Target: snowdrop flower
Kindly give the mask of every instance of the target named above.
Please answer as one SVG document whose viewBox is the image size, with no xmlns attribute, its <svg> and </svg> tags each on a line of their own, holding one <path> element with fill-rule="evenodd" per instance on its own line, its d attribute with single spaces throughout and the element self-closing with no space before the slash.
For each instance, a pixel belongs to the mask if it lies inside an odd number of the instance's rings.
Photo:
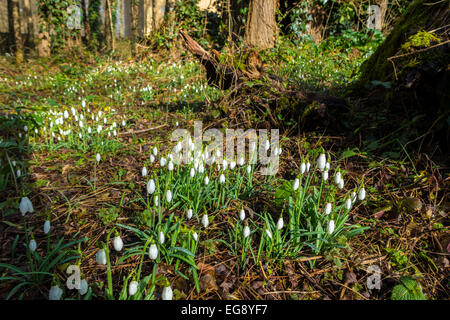
<svg viewBox="0 0 450 320">
<path fill-rule="evenodd" d="M 142 169 L 142 175 L 143 177 L 147 176 L 147 168 L 144 166 Z"/>
<path fill-rule="evenodd" d="M 267 236 L 271 239 L 272 239 L 272 234 L 270 230 L 268 229 L 266 229 L 265 232 Z"/>
<path fill-rule="evenodd" d="M 190 170 L 190 176 L 192 179 L 195 175 L 195 170 L 196 169 L 192 168 Z"/>
<path fill-rule="evenodd" d="M 346 201 L 345 208 L 348 210 L 350 210 L 352 206 L 352 201 L 349 197 Z"/>
<path fill-rule="evenodd" d="M 156 207 L 159 206 L 159 199 L 158 195 L 155 195 L 154 202 L 154 204 Z"/>
<path fill-rule="evenodd" d="M 243 209 L 241 209 L 239 215 L 240 220 L 243 221 L 245 218 L 245 210 Z"/>
<path fill-rule="evenodd" d="M 69 114 L 67 110 L 65 110 L 64 113 L 64 117 L 66 120 L 69 116 Z"/>
<path fill-rule="evenodd" d="M 249 164 L 247 167 L 247 173 L 250 174 L 252 170 L 251 166 Z"/>
<path fill-rule="evenodd" d="M 165 236 L 163 232 L 161 231 L 159 234 L 159 240 L 160 244 L 163 244 L 165 240 Z"/>
<path fill-rule="evenodd" d="M 19 205 L 19 209 L 23 217 L 27 212 L 31 213 L 34 211 L 33 206 L 29 198 L 27 197 L 22 197 L 21 201 Z"/>
<path fill-rule="evenodd" d="M 325 154 L 320 154 L 320 155 L 317 160 L 317 165 L 320 171 L 323 171 L 325 169 L 326 165 L 326 158 Z"/>
<path fill-rule="evenodd" d="M 96 155 L 96 161 L 99 162 L 100 162 L 101 158 L 100 154 L 98 152 Z"/>
<path fill-rule="evenodd" d="M 334 179 L 336 184 L 339 185 L 339 184 L 342 178 L 341 175 L 340 171 L 339 173 L 338 171 L 335 175 L 335 179 Z"/>
<path fill-rule="evenodd" d="M 150 162 L 153 163 L 154 163 L 155 159 L 154 155 L 152 153 L 150 156 Z"/>
<path fill-rule="evenodd" d="M 306 165 L 306 172 L 309 172 L 311 164 L 310 163 L 309 161 Z"/>
<path fill-rule="evenodd" d="M 322 176 L 323 180 L 326 181 L 327 181 L 329 174 L 328 176 L 328 171 L 323 171 Z"/>
<path fill-rule="evenodd" d="M 207 185 L 208 185 L 209 181 L 209 177 L 207 175 L 204 180 L 204 184 Z"/>
<path fill-rule="evenodd" d="M 136 294 L 138 289 L 138 282 L 134 280 L 130 282 L 128 290 L 129 295 L 132 296 Z"/>
<path fill-rule="evenodd" d="M 186 215 L 187 219 L 189 220 L 191 219 L 193 215 L 193 211 L 192 209 L 188 209 Z"/>
<path fill-rule="evenodd" d="M 33 239 L 31 240 L 30 241 L 28 247 L 30 250 L 30 251 L 34 252 L 36 250 L 37 246 L 37 244 L 35 240 Z"/>
<path fill-rule="evenodd" d="M 169 171 L 173 171 L 174 169 L 174 165 L 172 161 L 171 160 L 168 164 L 168 169 Z"/>
<path fill-rule="evenodd" d="M 158 151 L 157 147 L 154 147 L 152 151 L 154 156 L 156 157 L 158 153 Z"/>
<path fill-rule="evenodd" d="M 341 180 L 340 180 L 338 185 L 339 189 L 343 189 L 344 187 L 344 181 L 341 177 Z"/>
<path fill-rule="evenodd" d="M 147 191 L 149 194 L 153 194 L 155 190 L 156 186 L 155 187 L 155 183 L 153 179 L 150 179 L 147 184 Z"/>
<path fill-rule="evenodd" d="M 16 173 L 17 177 L 20 177 L 21 175 L 21 170 L 19 169 L 18 168 Z"/>
<path fill-rule="evenodd" d="M 49 296 L 49 300 L 60 300 L 62 296 L 63 292 L 63 290 L 57 285 L 50 287 Z"/>
<path fill-rule="evenodd" d="M 233 170 L 236 166 L 236 162 L 234 161 L 233 160 L 230 164 L 230 170 Z"/>
<path fill-rule="evenodd" d="M 208 214 L 207 216 L 206 212 L 202 217 L 202 223 L 205 228 L 207 228 L 207 227 L 209 224 Z"/>
<path fill-rule="evenodd" d="M 360 189 L 358 193 L 358 199 L 362 201 L 363 200 L 364 200 L 366 195 L 366 191 L 365 191 L 364 187 Z"/>
<path fill-rule="evenodd" d="M 198 241 L 198 236 L 197 232 L 194 232 L 193 235 L 194 240 L 197 241 Z"/>
<path fill-rule="evenodd" d="M 225 183 L 225 178 L 224 174 L 221 174 L 219 178 L 219 182 L 222 184 Z"/>
<path fill-rule="evenodd" d="M 166 195 L 166 199 L 169 204 L 172 200 L 172 194 L 171 190 L 167 190 Z"/>
<path fill-rule="evenodd" d="M 120 236 L 116 236 L 113 240 L 113 244 L 114 248 L 117 252 L 120 252 L 122 250 L 123 246 L 123 242 Z"/>
<path fill-rule="evenodd" d="M 327 171 L 330 169 L 330 164 L 331 163 L 327 162 L 325 168 Z"/>
<path fill-rule="evenodd" d="M 164 167 L 167 161 L 164 157 L 161 157 L 160 162 L 160 166 L 163 167 Z"/>
<path fill-rule="evenodd" d="M 330 220 L 328 223 L 327 230 L 328 234 L 330 234 L 330 235 L 334 232 L 335 228 L 335 224 L 334 220 Z"/>
<path fill-rule="evenodd" d="M 284 224 L 283 218 L 281 217 L 280 217 L 277 223 L 277 229 L 280 230 L 283 228 Z"/>
<path fill-rule="evenodd" d="M 306 164 L 305 163 L 301 163 L 300 169 L 300 173 L 303 175 L 305 173 L 306 169 Z"/>
<path fill-rule="evenodd" d="M 293 190 L 296 191 L 299 187 L 299 180 L 297 177 L 294 181 L 293 186 Z"/>
<path fill-rule="evenodd" d="M 162 295 L 162 300 L 172 300 L 173 296 L 173 294 L 172 290 L 170 286 L 166 286 L 163 288 Z"/>
<path fill-rule="evenodd" d="M 101 265 L 106 265 L 107 263 L 106 253 L 104 249 L 99 249 L 96 254 L 96 262 Z"/>
<path fill-rule="evenodd" d="M 85 295 L 87 292 L 89 288 L 88 284 L 86 280 L 87 279 L 82 279 L 80 283 L 80 287 L 79 291 L 80 295 Z"/>
<path fill-rule="evenodd" d="M 244 229 L 243 233 L 245 238 L 247 238 L 250 234 L 250 229 L 247 224 L 244 228 Z"/>
<path fill-rule="evenodd" d="M 239 166 L 243 166 L 245 162 L 244 157 L 242 156 L 240 157 L 238 162 Z"/>
<path fill-rule="evenodd" d="M 325 215 L 329 215 L 331 213 L 332 207 L 331 203 L 327 203 L 325 207 L 325 212 L 324 210 Z"/>
<path fill-rule="evenodd" d="M 200 163 L 198 171 L 199 171 L 199 173 L 203 174 L 205 169 L 203 163 Z"/>
<path fill-rule="evenodd" d="M 47 234 L 49 233 L 51 226 L 50 221 L 48 220 L 46 220 L 44 224 L 44 233 Z"/>
<path fill-rule="evenodd" d="M 158 255 L 158 249 L 156 245 L 156 244 L 152 243 L 149 249 L 149 255 L 150 259 L 155 260 L 157 259 Z"/>
</svg>

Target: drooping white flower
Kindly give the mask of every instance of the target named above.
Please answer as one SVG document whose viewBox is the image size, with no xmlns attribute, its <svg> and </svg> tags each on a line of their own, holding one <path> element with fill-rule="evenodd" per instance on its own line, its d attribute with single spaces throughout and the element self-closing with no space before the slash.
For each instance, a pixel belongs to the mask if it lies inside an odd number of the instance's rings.
<svg viewBox="0 0 450 320">
<path fill-rule="evenodd" d="M 47 234 L 49 233 L 51 228 L 51 224 L 49 220 L 46 220 L 44 223 L 44 233 Z"/>
<path fill-rule="evenodd" d="M 192 168 L 190 170 L 190 176 L 192 179 L 195 175 L 195 170 L 196 169 Z"/>
<path fill-rule="evenodd" d="M 114 248 L 117 252 L 120 252 L 122 250 L 123 246 L 123 241 L 120 236 L 116 236 L 113 240 L 113 244 Z"/>
<path fill-rule="evenodd" d="M 306 165 L 306 172 L 309 172 L 311 164 L 310 163 L 309 161 Z"/>
<path fill-rule="evenodd" d="M 158 195 L 155 195 L 154 200 L 154 204 L 156 207 L 159 206 L 159 199 Z"/>
<path fill-rule="evenodd" d="M 240 220 L 243 221 L 245 218 L 245 210 L 243 209 L 241 209 L 239 215 Z"/>
<path fill-rule="evenodd" d="M 173 296 L 173 294 L 172 290 L 170 286 L 166 286 L 163 288 L 162 295 L 162 300 L 172 300 Z"/>
<path fill-rule="evenodd" d="M 37 246 L 37 244 L 35 240 L 33 239 L 31 240 L 30 241 L 28 247 L 30 251 L 34 252 L 36 250 Z"/>
<path fill-rule="evenodd" d="M 169 204 L 172 200 L 172 194 L 171 190 L 167 190 L 166 195 L 166 199 Z"/>
<path fill-rule="evenodd" d="M 271 239 L 272 239 L 272 234 L 270 230 L 269 229 L 265 229 L 265 232 L 267 236 Z"/>
<path fill-rule="evenodd" d="M 154 193 L 156 188 L 155 183 L 153 179 L 150 179 L 147 184 L 147 191 L 149 194 L 153 194 Z"/>
<path fill-rule="evenodd" d="M 210 184 L 209 183 L 209 177 L 207 176 L 205 176 L 204 183 L 206 185 Z"/>
<path fill-rule="evenodd" d="M 251 165 L 248 165 L 247 168 L 247 173 L 250 174 L 252 170 Z"/>
<path fill-rule="evenodd" d="M 155 159 L 155 157 L 152 153 L 150 156 L 150 163 L 154 163 Z"/>
<path fill-rule="evenodd" d="M 301 163 L 300 169 L 300 173 L 303 174 L 305 173 L 306 169 L 306 164 L 305 163 Z"/>
<path fill-rule="evenodd" d="M 325 207 L 325 210 L 324 211 L 325 215 L 329 215 L 331 213 L 332 207 L 331 203 L 327 203 Z"/>
<path fill-rule="evenodd" d="M 282 217 L 280 217 L 277 223 L 277 229 L 280 230 L 284 227 L 284 222 Z"/>
<path fill-rule="evenodd" d="M 145 177 L 147 176 L 147 168 L 144 166 L 142 169 L 142 176 Z"/>
<path fill-rule="evenodd" d="M 186 213 L 186 216 L 189 221 L 191 219 L 193 215 L 193 211 L 192 209 L 188 209 Z"/>
<path fill-rule="evenodd" d="M 329 171 L 330 169 L 330 162 L 327 162 L 325 166 L 325 170 Z"/>
<path fill-rule="evenodd" d="M 155 260 L 157 259 L 158 255 L 158 249 L 156 245 L 157 244 L 151 244 L 149 250 L 149 255 L 150 259 Z"/>
<path fill-rule="evenodd" d="M 99 162 L 100 162 L 101 158 L 100 154 L 98 152 L 96 155 L 96 161 Z"/>
<path fill-rule="evenodd" d="M 34 210 L 33 206 L 29 198 L 27 197 L 22 197 L 19 205 L 19 209 L 23 217 L 27 212 L 32 213 Z"/>
<path fill-rule="evenodd" d="M 205 228 L 207 228 L 209 224 L 208 214 L 207 216 L 206 212 L 202 217 L 202 223 Z"/>
<path fill-rule="evenodd" d="M 243 166 L 245 162 L 245 160 L 243 156 L 240 157 L 238 162 L 239 166 Z"/>
<path fill-rule="evenodd" d="M 352 206 L 352 200 L 349 198 L 347 198 L 345 206 L 347 210 L 350 210 Z"/>
<path fill-rule="evenodd" d="M 161 231 L 160 230 L 159 236 L 159 240 L 160 244 L 163 244 L 165 240 L 165 236 L 163 232 Z"/>
<path fill-rule="evenodd" d="M 225 158 L 222 163 L 223 169 L 223 170 L 227 170 L 228 166 L 228 162 Z"/>
<path fill-rule="evenodd" d="M 174 165 L 172 161 L 171 160 L 168 164 L 168 169 L 169 171 L 173 171 L 174 169 Z"/>
<path fill-rule="evenodd" d="M 132 281 L 131 281 L 128 288 L 128 292 L 129 296 L 132 296 L 136 294 L 138 290 L 138 282 L 134 280 Z"/>
<path fill-rule="evenodd" d="M 57 285 L 55 285 L 51 287 L 49 293 L 49 300 L 60 300 L 62 296 L 63 292 L 63 290 Z"/>
<path fill-rule="evenodd" d="M 364 187 L 360 189 L 358 193 L 358 199 L 361 201 L 365 199 L 366 193 L 365 189 Z"/>
<path fill-rule="evenodd" d="M 334 179 L 336 184 L 339 185 L 340 182 L 342 177 L 341 178 L 341 173 L 339 172 L 338 171 L 335 175 Z"/>
<path fill-rule="evenodd" d="M 80 286 L 79 291 L 80 295 L 85 295 L 87 292 L 89 288 L 89 287 L 88 283 L 86 279 L 82 279 L 80 283 Z"/>
<path fill-rule="evenodd" d="M 293 186 L 293 190 L 296 191 L 299 187 L 299 180 L 297 177 L 294 181 Z"/>
<path fill-rule="evenodd" d="M 329 176 L 328 171 L 326 171 L 326 170 L 322 172 L 322 177 L 324 181 L 327 181 L 328 177 Z"/>
<path fill-rule="evenodd" d="M 243 230 L 244 237 L 248 237 L 250 234 L 250 229 L 247 224 L 244 228 L 244 232 Z"/>
<path fill-rule="evenodd" d="M 198 241 L 198 236 L 197 232 L 194 232 L 193 235 L 194 240 L 197 241 Z"/>
<path fill-rule="evenodd" d="M 167 161 L 164 157 L 161 157 L 160 162 L 160 166 L 163 167 L 164 167 Z"/>
<path fill-rule="evenodd" d="M 325 169 L 326 165 L 326 158 L 325 154 L 321 153 L 317 160 L 317 165 L 320 171 L 323 171 Z"/>
<path fill-rule="evenodd" d="M 353 204 L 356 200 L 357 198 L 356 192 L 353 191 L 351 194 L 351 199 Z"/>
<path fill-rule="evenodd" d="M 219 178 L 219 182 L 222 184 L 225 183 L 225 177 L 223 173 L 222 173 Z"/>
<path fill-rule="evenodd" d="M 344 187 L 344 180 L 342 177 L 341 180 L 340 180 L 338 185 L 339 189 L 343 189 Z"/>
<path fill-rule="evenodd" d="M 328 234 L 330 234 L 330 235 L 334 232 L 335 228 L 335 224 L 334 220 L 330 220 L 328 223 L 327 230 Z"/>
<path fill-rule="evenodd" d="M 101 265 L 106 265 L 107 263 L 106 253 L 104 249 L 99 249 L 96 254 L 96 262 Z"/>
</svg>

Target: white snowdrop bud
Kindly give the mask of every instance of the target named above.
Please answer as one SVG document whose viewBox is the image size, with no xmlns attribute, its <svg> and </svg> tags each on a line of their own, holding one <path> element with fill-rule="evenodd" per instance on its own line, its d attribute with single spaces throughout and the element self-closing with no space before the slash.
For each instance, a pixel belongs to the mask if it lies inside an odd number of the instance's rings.
<svg viewBox="0 0 450 320">
<path fill-rule="evenodd" d="M 339 185 L 341 178 L 341 173 L 339 172 L 338 171 L 335 175 L 335 179 L 334 179 L 336 184 Z"/>
<path fill-rule="evenodd" d="M 29 198 L 27 197 L 22 197 L 19 205 L 19 209 L 23 217 L 27 212 L 31 213 L 34 211 L 33 206 Z"/>
<path fill-rule="evenodd" d="M 310 163 L 309 161 L 306 165 L 306 172 L 309 172 L 311 164 Z"/>
<path fill-rule="evenodd" d="M 158 153 L 158 151 L 157 147 L 154 147 L 152 151 L 154 156 L 156 157 Z"/>
<path fill-rule="evenodd" d="M 120 252 L 122 250 L 123 246 L 123 242 L 120 236 L 116 236 L 113 240 L 113 244 L 114 248 L 117 252 Z"/>
<path fill-rule="evenodd" d="M 325 215 L 329 215 L 331 213 L 332 207 L 331 203 L 327 203 L 325 207 L 325 212 L 324 210 Z"/>
<path fill-rule="evenodd" d="M 153 194 L 155 191 L 155 187 L 156 189 L 155 183 L 153 179 L 150 179 L 147 184 L 147 191 L 149 194 Z"/>
<path fill-rule="evenodd" d="M 306 164 L 305 163 L 301 163 L 300 169 L 300 173 L 303 174 L 305 173 L 306 169 Z"/>
<path fill-rule="evenodd" d="M 197 241 L 198 241 L 198 236 L 197 232 L 194 232 L 193 235 L 194 240 Z"/>
<path fill-rule="evenodd" d="M 284 227 L 284 222 L 282 217 L 280 217 L 277 223 L 277 229 L 280 230 Z"/>
<path fill-rule="evenodd" d="M 202 217 L 202 223 L 205 228 L 207 228 L 209 224 L 208 214 L 207 216 L 206 212 Z"/>
<path fill-rule="evenodd" d="M 327 162 L 325 168 L 327 171 L 330 170 L 330 164 L 331 163 Z"/>
<path fill-rule="evenodd" d="M 69 116 L 69 114 L 67 110 L 65 110 L 64 113 L 64 117 L 66 120 Z"/>
<path fill-rule="evenodd" d="M 80 295 L 85 295 L 87 292 L 89 288 L 89 286 L 86 279 L 82 279 L 80 283 L 80 287 L 79 291 Z"/>
<path fill-rule="evenodd" d="M 224 174 L 221 174 L 219 178 L 219 182 L 222 184 L 225 183 L 225 178 Z"/>
<path fill-rule="evenodd" d="M 37 244 L 35 240 L 33 239 L 31 240 L 30 241 L 28 247 L 30 251 L 34 252 L 36 250 L 37 246 Z"/>
<path fill-rule="evenodd" d="M 320 171 L 323 171 L 325 169 L 326 165 L 326 158 L 325 154 L 320 154 L 320 155 L 317 160 L 317 165 Z"/>
<path fill-rule="evenodd" d="M 356 200 L 357 198 L 356 192 L 353 191 L 351 194 L 351 199 L 353 204 Z"/>
<path fill-rule="evenodd" d="M 169 171 L 173 171 L 174 169 L 174 165 L 172 161 L 171 160 L 168 164 L 168 169 Z"/>
<path fill-rule="evenodd" d="M 192 209 L 188 209 L 186 213 L 186 216 L 189 221 L 191 219 L 193 215 L 193 211 Z"/>
<path fill-rule="evenodd" d="M 172 290 L 170 286 L 167 286 L 163 288 L 162 295 L 162 300 L 172 300 L 173 296 L 173 294 Z"/>
<path fill-rule="evenodd" d="M 190 170 L 190 176 L 192 179 L 195 175 L 195 170 L 196 169 L 192 168 Z"/>
<path fill-rule="evenodd" d="M 100 162 L 101 158 L 100 154 L 98 152 L 96 155 L 96 161 L 99 162 Z"/>
<path fill-rule="evenodd" d="M 250 174 L 252 170 L 251 166 L 249 164 L 247 167 L 247 173 Z"/>
<path fill-rule="evenodd" d="M 150 248 L 149 249 L 149 255 L 150 259 L 155 260 L 157 259 L 158 255 L 158 249 L 156 245 L 157 244 L 151 244 Z"/>
<path fill-rule="evenodd" d="M 147 168 L 144 166 L 142 169 L 142 176 L 145 177 L 147 176 Z"/>
<path fill-rule="evenodd" d="M 150 163 L 154 163 L 155 159 L 154 155 L 152 153 L 150 156 Z"/>
<path fill-rule="evenodd" d="M 198 169 L 199 173 L 203 174 L 205 169 L 203 163 L 200 163 L 199 170 Z"/>
<path fill-rule="evenodd" d="M 345 206 L 347 210 L 350 210 L 352 206 L 352 202 L 350 198 L 349 197 L 346 201 L 346 202 Z"/>
<path fill-rule="evenodd" d="M 159 199 L 158 195 L 155 195 L 154 202 L 154 204 L 156 207 L 159 206 Z"/>
<path fill-rule="evenodd" d="M 243 221 L 245 218 L 245 210 L 243 209 L 241 209 L 239 215 L 240 220 Z"/>
<path fill-rule="evenodd" d="M 104 249 L 99 249 L 96 254 L 96 262 L 101 265 L 106 265 L 107 263 L 106 253 Z"/>
<path fill-rule="evenodd" d="M 246 225 L 244 228 L 244 229 L 243 233 L 245 238 L 247 238 L 250 234 L 250 228 Z"/>
<path fill-rule="evenodd" d="M 322 176 L 323 180 L 326 181 L 327 181 L 328 177 L 329 176 L 328 171 L 323 171 Z"/>
<path fill-rule="evenodd" d="M 366 195 L 366 191 L 365 191 L 364 187 L 360 189 L 358 193 L 358 199 L 362 201 L 363 200 L 364 200 Z"/>
<path fill-rule="evenodd" d="M 338 185 L 339 189 L 343 189 L 344 187 L 344 181 L 342 177 L 341 180 L 340 180 Z"/>
<path fill-rule="evenodd" d="M 240 157 L 238 162 L 239 166 L 243 166 L 245 162 L 245 160 L 243 156 Z"/>
<path fill-rule="evenodd" d="M 161 231 L 160 230 L 159 236 L 159 240 L 160 244 L 163 244 L 165 240 L 165 236 L 163 232 Z"/>
<path fill-rule="evenodd" d="M 160 162 L 160 166 L 163 167 L 164 167 L 167 161 L 164 157 L 161 157 Z"/>
<path fill-rule="evenodd" d="M 328 223 L 327 230 L 328 234 L 330 234 L 330 235 L 334 232 L 335 228 L 335 224 L 334 220 L 330 220 Z"/>
<path fill-rule="evenodd" d="M 230 170 L 233 170 L 236 166 L 236 162 L 234 161 L 233 160 L 230 164 Z"/>
<path fill-rule="evenodd" d="M 272 234 L 270 230 L 268 229 L 266 229 L 265 232 L 267 236 L 271 239 L 272 239 Z"/>
<path fill-rule="evenodd" d="M 223 170 L 226 170 L 228 166 L 228 162 L 225 158 L 222 163 L 223 167 Z"/>
<path fill-rule="evenodd" d="M 293 186 L 293 190 L 296 191 L 299 187 L 299 180 L 297 177 L 294 181 Z"/>
<path fill-rule="evenodd" d="M 204 183 L 206 185 L 210 184 L 209 183 L 209 177 L 207 176 L 205 176 Z"/>
<path fill-rule="evenodd" d="M 172 194 L 171 190 L 167 190 L 166 195 L 166 199 L 169 204 L 172 200 Z"/>
<path fill-rule="evenodd" d="M 46 220 L 44 223 L 44 233 L 47 234 L 49 233 L 51 226 L 51 224 L 49 220 Z"/>
<path fill-rule="evenodd" d="M 49 293 L 49 300 L 60 300 L 62 296 L 63 292 L 63 291 L 59 286 L 55 285 L 51 287 Z"/>
<path fill-rule="evenodd" d="M 136 294 L 138 290 L 138 282 L 134 280 L 132 281 L 131 281 L 128 288 L 128 292 L 129 296 L 132 296 Z"/>
</svg>

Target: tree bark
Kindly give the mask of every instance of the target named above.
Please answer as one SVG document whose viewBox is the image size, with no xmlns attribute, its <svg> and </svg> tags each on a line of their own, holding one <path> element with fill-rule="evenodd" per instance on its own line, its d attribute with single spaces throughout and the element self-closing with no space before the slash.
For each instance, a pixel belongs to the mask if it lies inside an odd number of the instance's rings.
<svg viewBox="0 0 450 320">
<path fill-rule="evenodd" d="M 277 28 L 275 16 L 277 3 L 277 0 L 250 0 L 248 16 L 245 35 L 245 41 L 246 45 L 260 49 L 265 49 L 272 48 L 275 43 L 275 37 L 277 32 Z"/>
<path fill-rule="evenodd" d="M 89 17 L 88 4 L 89 0 L 83 0 L 83 11 L 84 33 L 85 31 L 84 40 L 86 45 L 89 45 L 91 38 L 91 34 L 89 21 Z"/>
<path fill-rule="evenodd" d="M 113 24 L 112 20 L 111 7 L 110 0 L 105 0 L 105 38 L 106 42 L 107 50 L 110 51 L 114 50 L 115 45 L 114 40 Z"/>
<path fill-rule="evenodd" d="M 10 2 L 12 14 L 12 32 L 13 32 L 12 36 L 14 43 L 14 52 L 16 60 L 16 63 L 20 64 L 23 60 L 23 40 L 21 32 L 21 21 L 19 11 L 19 1 L 17 0 L 11 0 Z"/>
</svg>

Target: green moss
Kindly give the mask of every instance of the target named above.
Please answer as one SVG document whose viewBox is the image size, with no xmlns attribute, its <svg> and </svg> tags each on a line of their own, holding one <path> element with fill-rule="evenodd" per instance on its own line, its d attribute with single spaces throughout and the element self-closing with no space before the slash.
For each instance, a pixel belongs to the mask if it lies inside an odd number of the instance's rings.
<svg viewBox="0 0 450 320">
<path fill-rule="evenodd" d="M 439 38 L 432 33 L 425 31 L 419 31 L 419 32 L 412 36 L 407 39 L 409 40 L 405 42 L 401 47 L 401 48 L 404 52 L 408 52 L 412 49 L 420 49 L 427 48 L 436 43 L 440 43 L 440 38 Z"/>
</svg>

